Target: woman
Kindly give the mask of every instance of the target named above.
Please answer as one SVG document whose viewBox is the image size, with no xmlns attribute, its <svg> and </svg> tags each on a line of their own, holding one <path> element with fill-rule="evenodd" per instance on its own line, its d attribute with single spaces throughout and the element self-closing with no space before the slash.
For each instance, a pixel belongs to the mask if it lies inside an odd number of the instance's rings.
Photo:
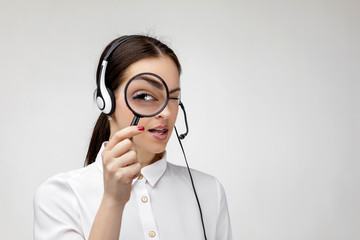
<svg viewBox="0 0 360 240">
<path fill-rule="evenodd" d="M 137 35 L 117 38 L 106 47 L 100 59 L 97 72 L 98 86 L 103 72 L 106 86 L 114 95 L 112 111 L 107 115 L 101 113 L 93 132 L 84 168 L 56 175 L 40 186 L 34 197 L 34 240 L 65 239 L 83 239 L 100 240 L 131 239 L 213 239 L 223 240 L 232 238 L 225 193 L 219 182 L 213 177 L 198 171 L 192 170 L 197 195 L 195 196 L 187 169 L 167 162 L 165 149 L 177 118 L 180 92 L 179 81 L 181 66 L 174 52 L 164 44 L 151 37 Z M 169 90 L 169 101 L 163 111 L 153 117 L 141 118 L 137 126 L 129 126 L 134 116 L 124 101 L 124 89 L 126 84 L 133 76 L 146 72 L 156 74 L 164 80 Z M 100 96 L 98 103 L 101 109 L 103 104 Z M 103 61 L 105 57 L 107 64 L 104 71 Z M 200 206 L 196 200 L 198 195 Z"/>
</svg>

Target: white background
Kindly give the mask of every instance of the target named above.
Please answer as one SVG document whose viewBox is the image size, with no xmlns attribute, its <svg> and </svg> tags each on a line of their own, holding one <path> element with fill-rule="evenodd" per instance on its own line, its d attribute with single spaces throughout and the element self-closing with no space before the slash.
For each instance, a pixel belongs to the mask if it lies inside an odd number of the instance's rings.
<svg viewBox="0 0 360 240">
<path fill-rule="evenodd" d="M 32 198 L 37 187 L 47 178 L 59 172 L 82 167 L 93 125 L 99 113 L 92 96 L 95 86 L 95 70 L 100 53 L 108 42 L 123 34 L 149 34 L 163 40 L 178 54 L 184 70 L 181 77 L 184 103 L 188 113 L 190 133 L 183 143 L 191 166 L 218 177 L 226 190 L 233 228 L 234 239 L 259 240 L 351 240 L 360 239 L 360 130 L 359 125 L 360 57 L 360 1 L 332 0 L 293 1 L 289 0 L 198 1 L 134 0 L 129 1 L 49 0 L 1 0 L 0 13 L 1 34 L 0 45 L 1 60 L 0 83 L 0 184 L 0 239 L 31 239 L 33 219 Z M 173 137 L 167 150 L 173 162 L 183 165 L 183 159 L 177 142 Z M 183 122 L 179 121 L 179 128 L 183 129 Z"/>
</svg>

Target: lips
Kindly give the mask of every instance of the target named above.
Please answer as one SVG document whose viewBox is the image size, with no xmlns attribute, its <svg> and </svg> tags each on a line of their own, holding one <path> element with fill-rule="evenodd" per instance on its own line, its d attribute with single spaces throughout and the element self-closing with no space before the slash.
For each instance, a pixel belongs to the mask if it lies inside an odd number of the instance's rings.
<svg viewBox="0 0 360 240">
<path fill-rule="evenodd" d="M 157 128 L 150 129 L 148 130 L 152 133 L 153 133 L 157 134 L 162 135 L 168 132 L 168 128 L 166 127 L 155 127 Z"/>
<path fill-rule="evenodd" d="M 167 138 L 168 128 L 167 126 L 158 126 L 154 128 L 148 130 L 154 138 L 158 139 L 159 140 L 163 140 Z"/>
</svg>

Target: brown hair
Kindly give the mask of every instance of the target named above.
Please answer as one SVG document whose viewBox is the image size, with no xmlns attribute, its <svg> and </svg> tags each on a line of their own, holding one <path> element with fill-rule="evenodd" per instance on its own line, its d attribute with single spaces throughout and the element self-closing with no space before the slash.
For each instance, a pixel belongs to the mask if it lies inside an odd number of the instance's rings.
<svg viewBox="0 0 360 240">
<path fill-rule="evenodd" d="M 144 58 L 166 56 L 172 59 L 176 65 L 180 75 L 181 71 L 181 66 L 176 54 L 168 46 L 156 39 L 148 36 L 136 35 L 119 45 L 112 53 L 108 59 L 108 63 L 105 76 L 106 86 L 113 92 L 120 86 L 123 80 L 122 78 L 125 71 L 130 65 Z M 85 161 L 85 166 L 86 166 L 94 162 L 103 142 L 109 140 L 110 134 L 110 126 L 107 117 L 104 113 L 101 113 L 94 127 Z M 122 36 L 110 42 L 104 50 L 101 56 L 98 64 L 96 76 L 99 76 L 103 59 L 113 44 L 117 41 L 125 38 L 128 36 Z"/>
</svg>

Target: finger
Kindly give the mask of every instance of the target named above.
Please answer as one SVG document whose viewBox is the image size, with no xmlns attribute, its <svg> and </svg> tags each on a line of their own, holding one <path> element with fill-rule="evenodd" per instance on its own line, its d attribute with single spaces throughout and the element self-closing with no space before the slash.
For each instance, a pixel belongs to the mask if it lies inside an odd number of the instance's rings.
<svg viewBox="0 0 360 240">
<path fill-rule="evenodd" d="M 104 162 L 103 166 L 104 172 L 105 175 L 109 174 L 112 175 L 124 172 L 124 168 L 125 168 L 130 165 L 138 163 L 137 159 L 136 158 L 136 153 L 132 152 L 134 151 L 129 151 L 131 152 L 126 153 L 122 156 L 118 158 L 114 158 L 110 161 L 105 164 Z"/>
<path fill-rule="evenodd" d="M 121 141 L 125 139 L 128 139 L 136 135 L 140 134 L 144 132 L 144 127 L 138 126 L 131 126 L 120 130 L 121 131 L 116 132 L 113 136 L 109 141 L 106 148 L 109 150 L 113 149 L 114 146 Z"/>
<path fill-rule="evenodd" d="M 123 168 L 135 163 L 138 163 L 137 156 L 136 158 L 136 154 L 134 151 L 130 151 L 117 158 L 113 159 L 114 160 L 110 163 L 109 167 L 115 169 Z"/>
<path fill-rule="evenodd" d="M 127 152 L 131 150 L 133 150 L 134 147 L 132 141 L 129 139 L 125 139 L 115 145 L 111 151 L 109 151 L 111 157 L 116 158 L 121 156 Z"/>
<path fill-rule="evenodd" d="M 141 172 L 141 167 L 140 163 L 136 163 L 131 165 L 130 165 L 124 168 L 123 169 L 127 177 L 125 177 L 131 181 L 135 178 L 139 176 Z"/>
</svg>

